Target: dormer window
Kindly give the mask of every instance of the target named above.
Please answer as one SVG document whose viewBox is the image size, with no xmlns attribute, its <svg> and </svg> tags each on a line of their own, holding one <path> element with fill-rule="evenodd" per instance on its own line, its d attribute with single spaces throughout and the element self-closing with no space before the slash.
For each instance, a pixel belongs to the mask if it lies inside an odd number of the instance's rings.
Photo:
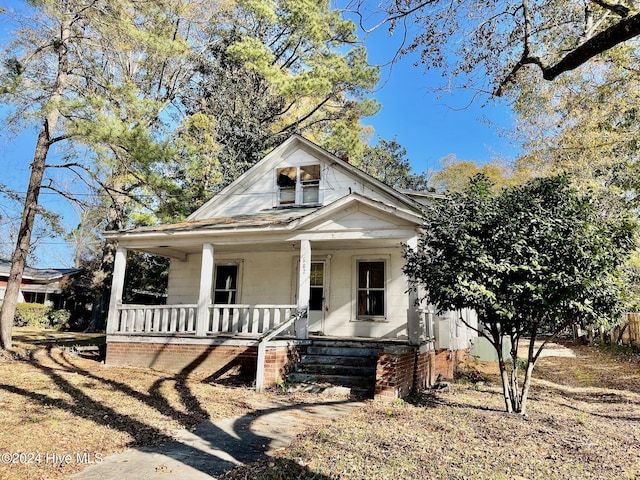
<svg viewBox="0 0 640 480">
<path fill-rule="evenodd" d="M 319 164 L 297 167 L 286 167 L 277 169 L 276 174 L 276 178 L 279 191 L 279 205 L 314 204 L 319 203 L 320 168 Z"/>
</svg>

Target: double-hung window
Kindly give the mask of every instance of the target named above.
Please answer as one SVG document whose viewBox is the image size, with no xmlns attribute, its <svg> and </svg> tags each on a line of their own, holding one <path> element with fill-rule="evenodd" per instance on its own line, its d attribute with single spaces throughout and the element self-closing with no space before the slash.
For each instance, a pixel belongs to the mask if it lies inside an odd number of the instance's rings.
<svg viewBox="0 0 640 480">
<path fill-rule="evenodd" d="M 366 261 L 362 260 L 357 262 L 357 318 L 362 320 L 384 318 L 385 314 L 385 262 L 381 260 L 379 261 Z"/>
<path fill-rule="evenodd" d="M 320 178 L 320 164 L 313 165 L 285 167 L 276 169 L 276 181 L 278 186 L 279 196 L 278 203 L 281 205 L 315 204 L 319 202 Z"/>
<path fill-rule="evenodd" d="M 227 265 L 216 265 L 215 270 L 214 300 L 214 304 L 233 304 L 237 303 L 238 282 L 238 265 L 232 264 Z"/>
</svg>

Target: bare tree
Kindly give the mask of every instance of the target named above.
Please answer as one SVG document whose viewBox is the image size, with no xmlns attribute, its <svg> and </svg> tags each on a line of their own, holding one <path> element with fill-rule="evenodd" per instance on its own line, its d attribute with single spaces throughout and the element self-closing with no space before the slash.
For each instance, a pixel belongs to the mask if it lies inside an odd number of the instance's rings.
<svg viewBox="0 0 640 480">
<path fill-rule="evenodd" d="M 361 28 L 366 32 L 386 27 L 392 32 L 399 30 L 402 42 L 398 55 L 414 52 L 421 54 L 418 62 L 428 68 L 441 68 L 450 82 L 458 80 L 454 85 L 478 90 L 498 96 L 502 95 L 507 87 L 517 81 L 519 73 L 528 65 L 537 68 L 545 80 L 553 80 L 563 73 L 574 69 L 615 46 L 635 38 L 640 34 L 640 13 L 635 2 L 631 0 L 491 0 L 487 1 L 467 0 L 432 0 L 384 1 L 375 9 L 370 8 L 371 3 L 364 0 L 352 0 L 345 9 L 359 18 Z"/>
</svg>

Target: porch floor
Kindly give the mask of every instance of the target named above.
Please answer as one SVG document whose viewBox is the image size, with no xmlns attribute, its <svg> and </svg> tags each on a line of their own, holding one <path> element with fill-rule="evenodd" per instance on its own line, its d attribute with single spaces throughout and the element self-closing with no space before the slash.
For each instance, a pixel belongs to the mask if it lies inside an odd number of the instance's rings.
<svg viewBox="0 0 640 480">
<path fill-rule="evenodd" d="M 174 333 L 170 335 L 163 333 L 136 333 L 119 332 L 115 333 L 107 334 L 107 342 L 114 341 L 118 342 L 135 341 L 135 339 L 156 339 L 154 340 L 166 339 L 171 343 L 178 341 L 183 344 L 188 344 L 190 339 L 197 343 L 206 343 L 207 339 L 215 343 L 216 340 L 226 341 L 245 342 L 250 345 L 257 343 L 261 335 L 254 335 L 243 333 L 239 334 L 220 332 L 222 333 L 209 333 L 204 336 L 197 336 L 192 333 Z M 357 337 L 318 335 L 310 334 L 307 339 L 299 339 L 294 336 L 288 335 L 281 335 L 271 340 L 270 343 L 284 341 L 300 345 L 322 342 L 330 343 L 335 345 L 346 344 L 351 345 L 356 344 L 360 344 L 368 346 L 393 346 L 412 345 L 407 338 L 367 337 Z"/>
</svg>

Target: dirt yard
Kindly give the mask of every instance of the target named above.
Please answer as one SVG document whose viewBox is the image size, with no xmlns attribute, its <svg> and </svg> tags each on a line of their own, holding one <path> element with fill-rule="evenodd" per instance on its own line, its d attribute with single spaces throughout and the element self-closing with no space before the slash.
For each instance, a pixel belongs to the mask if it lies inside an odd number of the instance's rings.
<svg viewBox="0 0 640 480">
<path fill-rule="evenodd" d="M 590 347 L 551 348 L 539 362 L 527 416 L 506 414 L 497 376 L 481 377 L 473 373 L 444 391 L 419 395 L 411 403 L 399 402 L 387 405 L 372 402 L 363 410 L 318 429 L 311 430 L 275 458 L 238 468 L 225 476 L 225 480 L 298 478 L 311 479 L 511 479 L 516 480 L 533 479 L 640 479 L 640 361 L 638 356 L 606 353 Z"/>
<path fill-rule="evenodd" d="M 418 395 L 411 403 L 399 401 L 389 404 L 370 402 L 364 409 L 305 432 L 288 448 L 278 451 L 276 456 L 229 472 L 226 479 L 512 479 L 640 479 L 640 364 L 637 355 L 612 354 L 588 347 L 571 347 L 575 356 L 546 356 L 539 361 L 527 418 L 505 414 L 496 377 L 468 375 L 446 390 Z M 185 378 L 143 369 L 110 368 L 68 350 L 18 348 L 12 355 L 0 354 L 0 479 L 64 479 L 90 462 L 131 446 L 151 445 L 167 441 L 178 427 L 193 427 L 200 422 L 249 413 L 260 398 L 247 386 L 220 385 L 200 377 Z"/>
</svg>

